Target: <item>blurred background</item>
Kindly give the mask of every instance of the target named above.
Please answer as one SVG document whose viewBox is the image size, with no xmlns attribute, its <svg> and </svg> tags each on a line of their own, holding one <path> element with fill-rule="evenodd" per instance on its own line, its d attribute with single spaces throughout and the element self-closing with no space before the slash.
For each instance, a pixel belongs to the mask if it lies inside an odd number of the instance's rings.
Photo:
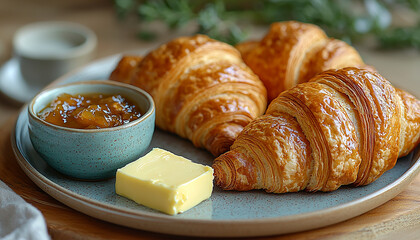
<svg viewBox="0 0 420 240">
<path fill-rule="evenodd" d="M 0 4 L 0 66 L 13 58 L 12 38 L 17 29 L 28 23 L 39 21 L 69 21 L 82 24 L 93 30 L 99 39 L 94 59 L 98 59 L 115 54 L 153 48 L 175 37 L 200 33 L 206 34 L 213 38 L 233 44 L 250 39 L 257 39 L 264 35 L 271 23 L 276 21 L 293 20 L 314 23 L 322 27 L 330 37 L 339 38 L 355 46 L 367 63 L 374 66 L 378 71 L 396 86 L 407 90 L 420 98 L 420 24 L 420 0 L 358 0 L 354 1 L 342 0 L 299 0 L 227 1 L 181 0 L 177 1 L 149 0 L 144 1 L 136 0 L 65 0 L 61 1 L 47 0 L 2 0 Z M 22 104 L 4 95 L 0 97 L 0 125 L 12 116 L 16 115 Z"/>
</svg>

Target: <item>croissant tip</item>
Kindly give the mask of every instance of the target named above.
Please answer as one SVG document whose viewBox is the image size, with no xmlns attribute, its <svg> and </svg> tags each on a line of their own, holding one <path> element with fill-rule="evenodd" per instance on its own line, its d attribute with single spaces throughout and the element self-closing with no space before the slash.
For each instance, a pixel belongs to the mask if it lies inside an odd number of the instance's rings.
<svg viewBox="0 0 420 240">
<path fill-rule="evenodd" d="M 224 190 L 228 190 L 245 191 L 252 190 L 256 181 L 255 177 L 255 173 L 249 171 L 249 166 L 243 165 L 236 160 L 246 158 L 241 151 L 231 150 L 221 155 L 215 159 L 213 166 L 214 172 L 215 185 L 216 185 Z M 244 159 L 242 162 L 246 162 Z"/>
<path fill-rule="evenodd" d="M 216 147 L 218 148 L 213 148 L 210 150 L 212 155 L 216 157 L 217 157 L 228 151 L 229 151 L 230 146 L 233 144 L 233 141 L 231 141 L 224 143 L 219 145 L 219 146 Z"/>
<path fill-rule="evenodd" d="M 234 124 L 222 124 L 222 126 L 218 128 L 214 128 L 218 130 L 218 134 L 209 134 L 210 137 L 207 139 L 206 143 L 206 147 L 213 155 L 213 156 L 217 157 L 229 151 L 231 146 L 232 145 L 239 134 L 243 129 L 243 126 Z"/>
<path fill-rule="evenodd" d="M 212 166 L 212 167 L 214 171 L 213 176 L 214 174 L 214 181 L 215 185 L 225 190 L 227 190 L 229 184 L 227 184 L 228 180 L 226 173 L 224 173 L 222 164 L 223 165 L 225 165 L 223 162 L 216 159 L 216 160 Z"/>
</svg>

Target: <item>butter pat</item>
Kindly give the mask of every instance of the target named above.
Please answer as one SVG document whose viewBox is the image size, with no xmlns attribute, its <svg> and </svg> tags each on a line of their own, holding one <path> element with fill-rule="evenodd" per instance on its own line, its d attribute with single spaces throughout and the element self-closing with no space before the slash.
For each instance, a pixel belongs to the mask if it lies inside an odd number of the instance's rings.
<svg viewBox="0 0 420 240">
<path fill-rule="evenodd" d="M 117 194 L 128 198 L 140 204 L 163 212 L 172 215 L 186 211 L 211 196 L 213 185 L 213 168 L 195 163 L 183 157 L 175 155 L 165 150 L 155 148 L 143 157 L 117 170 L 116 177 L 116 184 L 115 186 Z"/>
</svg>

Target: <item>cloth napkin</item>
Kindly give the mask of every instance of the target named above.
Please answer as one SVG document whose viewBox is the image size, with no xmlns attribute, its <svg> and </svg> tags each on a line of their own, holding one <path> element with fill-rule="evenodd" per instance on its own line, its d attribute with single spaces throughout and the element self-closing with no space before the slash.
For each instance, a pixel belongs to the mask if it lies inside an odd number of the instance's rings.
<svg viewBox="0 0 420 240">
<path fill-rule="evenodd" d="M 0 180 L 0 239 L 5 240 L 46 240 L 50 239 L 47 229 L 44 217 L 40 211 L 25 201 L 19 196 L 3 182 Z"/>
</svg>

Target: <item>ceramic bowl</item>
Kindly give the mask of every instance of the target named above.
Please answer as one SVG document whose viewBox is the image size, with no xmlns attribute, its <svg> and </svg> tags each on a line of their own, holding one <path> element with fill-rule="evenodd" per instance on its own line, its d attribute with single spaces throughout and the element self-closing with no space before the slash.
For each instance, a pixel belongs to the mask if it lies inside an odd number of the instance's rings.
<svg viewBox="0 0 420 240">
<path fill-rule="evenodd" d="M 98 80 L 96 81 L 80 82 L 71 84 L 52 87 L 46 89 L 35 96 L 28 106 L 29 116 L 29 136 L 34 148 L 47 163 L 62 174 L 79 179 L 96 180 L 114 177 L 117 169 L 139 158 L 150 144 L 154 130 L 155 118 L 155 109 L 152 97 L 144 91 L 134 86 L 107 80 Z M 58 126 L 42 120 L 37 114 L 62 93 L 75 94 L 102 93 L 107 94 L 120 94 L 129 99 L 140 108 L 142 116 L 138 119 L 126 124 L 116 127 L 97 129 L 77 129 Z"/>
<path fill-rule="evenodd" d="M 94 32 L 85 26 L 73 22 L 51 21 L 37 22 L 26 25 L 17 30 L 13 39 L 13 47 L 15 57 L 19 63 L 19 69 L 21 74 L 27 85 L 36 89 L 40 89 L 67 72 L 85 64 L 89 62 L 93 56 L 97 43 L 97 38 Z"/>
</svg>

